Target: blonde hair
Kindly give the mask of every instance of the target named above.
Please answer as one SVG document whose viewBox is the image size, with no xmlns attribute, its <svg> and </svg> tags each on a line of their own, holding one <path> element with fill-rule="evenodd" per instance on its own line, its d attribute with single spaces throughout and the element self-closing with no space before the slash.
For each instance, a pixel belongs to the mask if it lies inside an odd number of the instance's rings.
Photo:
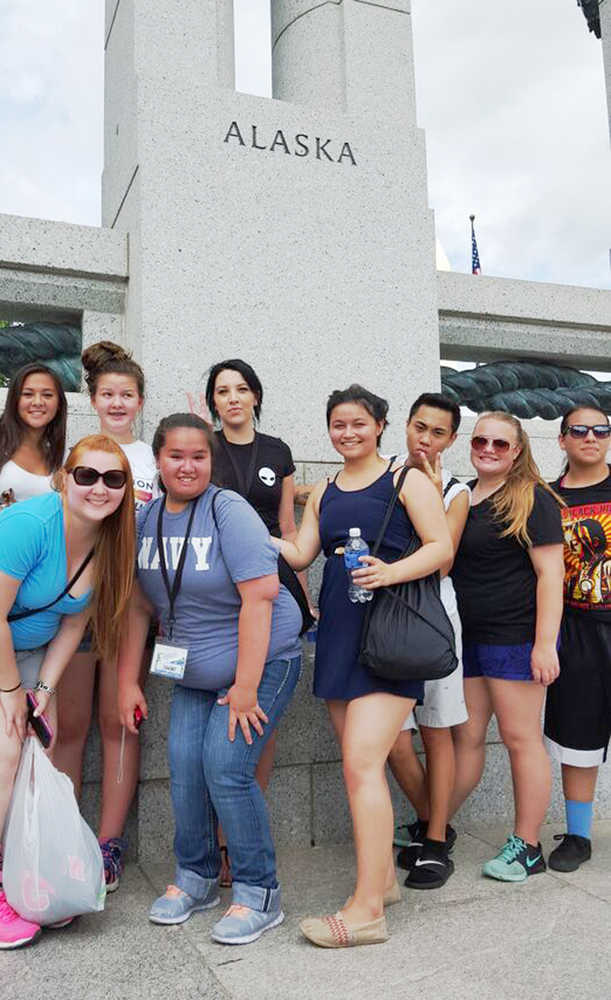
<svg viewBox="0 0 611 1000">
<path fill-rule="evenodd" d="M 91 614 L 95 645 L 101 657 L 108 661 L 114 659 L 117 655 L 121 629 L 132 589 L 135 563 L 135 514 L 133 481 L 129 463 L 123 450 L 109 437 L 98 433 L 81 439 L 71 450 L 63 466 L 64 472 L 69 472 L 81 463 L 82 456 L 89 451 L 99 451 L 112 454 L 126 475 L 125 493 L 120 506 L 100 523 L 94 551 L 94 581 Z M 57 485 L 61 490 L 61 477 Z"/>
<path fill-rule="evenodd" d="M 512 537 L 525 546 L 529 546 L 531 542 L 528 532 L 527 524 L 534 505 L 535 487 L 540 486 L 553 496 L 560 506 L 564 506 L 564 502 L 544 480 L 533 457 L 528 435 L 517 418 L 503 411 L 490 411 L 479 415 L 474 430 L 482 419 L 494 419 L 508 424 L 514 429 L 520 450 L 503 486 L 492 495 L 491 500 L 494 513 L 498 521 L 505 525 L 500 537 Z"/>
</svg>

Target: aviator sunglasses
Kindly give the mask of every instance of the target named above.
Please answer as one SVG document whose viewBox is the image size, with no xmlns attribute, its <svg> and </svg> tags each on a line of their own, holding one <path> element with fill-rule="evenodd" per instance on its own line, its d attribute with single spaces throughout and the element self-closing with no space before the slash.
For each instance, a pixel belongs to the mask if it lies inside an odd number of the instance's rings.
<svg viewBox="0 0 611 1000">
<path fill-rule="evenodd" d="M 600 439 L 604 439 L 609 437 L 611 433 L 611 425 L 607 424 L 591 425 L 574 424 L 567 427 L 563 433 L 563 436 L 569 435 L 573 438 L 578 439 L 585 439 L 589 431 L 593 432 L 595 438 Z"/>
<path fill-rule="evenodd" d="M 471 440 L 471 446 L 476 453 L 481 453 L 489 443 L 491 445 L 494 451 L 500 454 L 507 453 L 511 446 L 509 441 L 502 439 L 491 438 L 479 435 L 475 435 Z"/>
<path fill-rule="evenodd" d="M 78 486 L 93 486 L 101 478 L 105 486 L 110 489 L 120 489 L 126 484 L 126 474 L 123 470 L 117 469 L 109 470 L 103 473 L 92 467 L 78 466 L 69 470 Z"/>
</svg>

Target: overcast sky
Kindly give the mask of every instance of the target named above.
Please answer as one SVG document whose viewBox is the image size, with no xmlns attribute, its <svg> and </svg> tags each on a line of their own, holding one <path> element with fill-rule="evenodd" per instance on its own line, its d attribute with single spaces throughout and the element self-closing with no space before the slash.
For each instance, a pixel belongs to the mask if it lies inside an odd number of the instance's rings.
<svg viewBox="0 0 611 1000">
<path fill-rule="evenodd" d="M 589 32 L 575 0 L 461 0 L 413 0 L 419 123 L 426 130 L 429 172 L 429 197 L 436 214 L 437 234 L 455 270 L 470 271 L 469 214 L 474 211 L 483 273 L 611 288 L 609 252 L 611 237 L 610 157 L 601 45 Z M 0 165 L 0 212 L 49 218 L 99 225 L 103 98 L 103 0 L 0 0 L 0 134 L 3 138 Z M 237 88 L 251 93 L 270 94 L 269 0 L 236 0 Z"/>
</svg>

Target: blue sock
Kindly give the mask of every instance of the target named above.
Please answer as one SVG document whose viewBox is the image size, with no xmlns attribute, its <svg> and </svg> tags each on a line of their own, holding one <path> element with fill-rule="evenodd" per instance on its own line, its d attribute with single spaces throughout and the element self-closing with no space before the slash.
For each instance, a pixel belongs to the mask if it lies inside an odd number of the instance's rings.
<svg viewBox="0 0 611 1000">
<path fill-rule="evenodd" d="M 565 803 L 567 826 L 567 833 L 590 839 L 593 811 L 593 802 L 582 802 L 566 799 Z"/>
</svg>

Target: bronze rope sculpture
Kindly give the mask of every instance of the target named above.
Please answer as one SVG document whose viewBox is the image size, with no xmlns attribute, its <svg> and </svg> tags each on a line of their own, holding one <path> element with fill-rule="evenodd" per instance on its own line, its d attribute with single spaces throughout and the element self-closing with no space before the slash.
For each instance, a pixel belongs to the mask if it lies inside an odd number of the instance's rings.
<svg viewBox="0 0 611 1000">
<path fill-rule="evenodd" d="M 587 374 L 571 368 L 539 361 L 506 360 L 481 365 L 473 369 L 458 371 L 448 367 L 441 367 L 442 391 L 457 402 L 478 413 L 488 410 L 503 410 L 521 418 L 541 417 L 548 420 L 556 419 L 573 406 L 580 404 L 594 406 L 611 415 L 611 382 L 602 382 Z M 8 382 L 20 367 L 32 361 L 41 361 L 56 371 L 68 391 L 79 391 L 81 372 L 81 332 L 76 326 L 46 322 L 0 327 L 0 379 Z"/>
<path fill-rule="evenodd" d="M 81 332 L 79 328 L 71 325 L 48 322 L 36 322 L 20 325 L 16 324 L 0 328 L 0 379 L 7 383 L 21 367 L 31 362 L 42 362 L 54 371 L 60 378 L 66 391 L 80 391 L 81 375 Z"/>
<path fill-rule="evenodd" d="M 587 374 L 571 368 L 538 361 L 497 361 L 462 372 L 446 367 L 441 368 L 442 393 L 477 413 L 489 410 L 503 410 L 523 419 L 539 416 L 547 420 L 557 419 L 575 405 L 593 406 L 611 415 L 611 382 L 602 382 Z"/>
</svg>

